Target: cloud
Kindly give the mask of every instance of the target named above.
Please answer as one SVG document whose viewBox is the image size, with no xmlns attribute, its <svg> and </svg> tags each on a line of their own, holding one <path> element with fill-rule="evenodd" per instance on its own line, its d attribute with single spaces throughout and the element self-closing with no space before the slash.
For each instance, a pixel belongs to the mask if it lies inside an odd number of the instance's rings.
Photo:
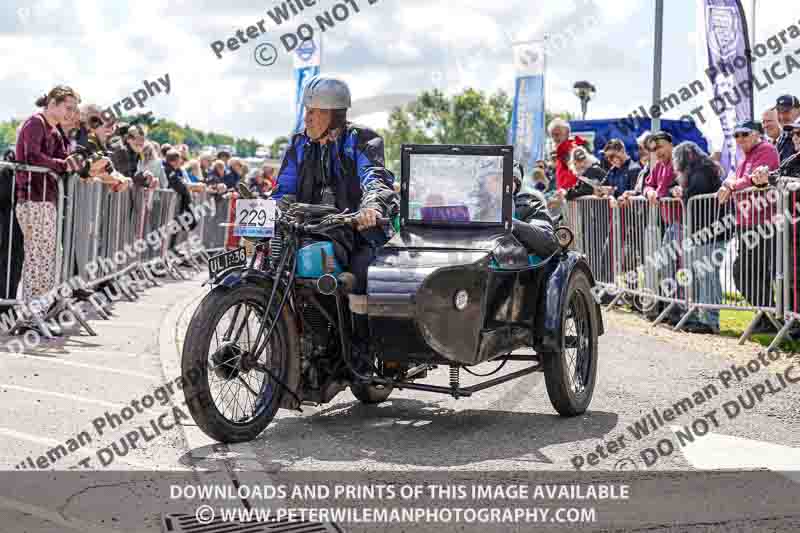
<svg viewBox="0 0 800 533">
<path fill-rule="evenodd" d="M 275 65 L 260 68 L 253 59 L 254 46 L 267 41 L 280 46 L 280 36 L 301 23 L 299 18 L 216 58 L 209 45 L 212 41 L 225 40 L 263 19 L 271 23 L 266 11 L 282 3 L 275 0 L 254 3 L 249 0 L 139 0 L 129 3 L 94 0 L 5 0 L 0 7 L 0 46 L 8 52 L 0 66 L 0 88 L 5 114 L 22 118 L 31 112 L 36 97 L 58 83 L 70 83 L 88 100 L 107 106 L 128 95 L 145 81 L 170 73 L 173 92 L 149 99 L 148 109 L 175 122 L 267 142 L 287 132 L 294 122 L 294 81 L 291 55 L 281 49 Z M 407 95 L 438 87 L 449 95 L 470 86 L 489 92 L 513 90 L 511 41 L 550 36 L 547 69 L 547 104 L 550 109 L 576 111 L 579 107 L 571 85 L 581 78 L 597 84 L 598 94 L 589 107 L 590 117 L 627 115 L 632 102 L 648 101 L 651 90 L 652 24 L 651 4 L 637 0 L 602 1 L 596 0 L 507 0 L 499 3 L 482 0 L 380 0 L 373 6 L 364 0 L 356 0 L 361 10 L 323 34 L 323 71 L 340 73 L 351 83 L 354 100 L 379 99 L 384 95 Z M 691 27 L 673 24 L 665 28 L 665 90 L 685 82 L 674 64 L 694 55 L 687 32 Z M 800 17 L 800 9 L 775 0 L 762 0 L 757 31 L 766 36 Z M 668 13 L 691 12 L 694 0 L 667 2 Z M 385 121 L 383 110 L 365 118 L 377 125 Z M 320 0 L 319 9 L 328 9 L 339 0 Z"/>
</svg>

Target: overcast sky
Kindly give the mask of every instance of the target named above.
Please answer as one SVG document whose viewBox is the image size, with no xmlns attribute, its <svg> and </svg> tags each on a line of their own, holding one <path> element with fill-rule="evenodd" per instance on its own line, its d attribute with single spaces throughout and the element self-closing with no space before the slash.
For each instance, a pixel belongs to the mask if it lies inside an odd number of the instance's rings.
<svg viewBox="0 0 800 533">
<path fill-rule="evenodd" d="M 145 110 L 203 130 L 212 130 L 268 142 L 292 128 L 294 86 L 292 58 L 282 48 L 280 37 L 302 22 L 299 16 L 277 28 L 266 12 L 283 2 L 243 0 L 137 0 L 133 3 L 114 0 L 2 0 L 0 7 L 0 116 L 6 118 L 30 115 L 35 98 L 59 82 L 73 85 L 85 101 L 109 106 L 134 93 L 146 79 L 153 82 L 169 73 L 171 94 L 157 94 L 145 101 Z M 551 35 L 546 81 L 548 109 L 578 111 L 580 106 L 570 87 L 583 78 L 594 83 L 599 91 L 589 107 L 589 118 L 622 117 L 651 98 L 654 13 L 655 0 L 377 0 L 352 0 L 361 10 L 325 32 L 323 47 L 323 71 L 341 74 L 350 84 L 355 100 L 398 94 L 414 94 L 437 87 L 451 94 L 469 86 L 488 91 L 513 91 L 511 41 Z M 695 42 L 696 0 L 669 0 L 665 5 L 663 92 L 676 90 L 698 77 Z M 800 1 L 759 0 L 756 30 L 759 41 L 800 19 Z M 209 43 L 227 39 L 263 19 L 267 32 L 217 59 Z M 800 72 L 756 96 L 756 110 L 770 106 L 778 94 L 800 91 Z M 269 67 L 258 66 L 253 50 L 265 41 L 278 47 L 277 61 Z M 374 127 L 384 127 L 387 113 L 371 113 L 358 121 Z M 333 8 L 340 0 L 321 0 L 317 10 Z M 677 119 L 689 105 L 666 116 Z M 749 14 L 751 0 L 744 0 Z"/>
</svg>

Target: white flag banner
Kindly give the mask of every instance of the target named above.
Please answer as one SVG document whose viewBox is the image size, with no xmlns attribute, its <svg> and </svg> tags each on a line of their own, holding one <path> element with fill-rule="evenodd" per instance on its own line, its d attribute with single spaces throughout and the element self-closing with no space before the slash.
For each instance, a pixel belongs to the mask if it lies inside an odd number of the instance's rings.
<svg viewBox="0 0 800 533">
<path fill-rule="evenodd" d="M 304 119 L 305 109 L 302 104 L 304 90 L 305 86 L 309 79 L 321 72 L 321 51 L 322 43 L 321 36 L 301 42 L 294 51 L 294 66 L 296 90 L 296 99 L 295 103 L 296 113 L 296 119 L 294 128 L 291 134 L 303 131 L 304 127 Z"/>
<path fill-rule="evenodd" d="M 301 69 L 309 67 L 319 67 L 321 63 L 321 37 L 314 36 L 313 38 L 300 42 L 294 51 L 294 69 Z"/>
<path fill-rule="evenodd" d="M 522 78 L 530 76 L 539 76 L 544 74 L 544 67 L 545 55 L 542 42 L 529 42 L 515 45 L 513 49 L 514 55 L 514 59 L 515 73 L 518 78 Z"/>
</svg>

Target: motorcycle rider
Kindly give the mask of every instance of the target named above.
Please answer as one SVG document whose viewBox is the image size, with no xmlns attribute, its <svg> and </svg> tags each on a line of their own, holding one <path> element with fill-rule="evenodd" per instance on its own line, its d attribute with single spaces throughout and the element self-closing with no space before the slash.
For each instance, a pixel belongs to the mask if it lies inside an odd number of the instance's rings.
<svg viewBox="0 0 800 533">
<path fill-rule="evenodd" d="M 389 218 L 399 213 L 399 198 L 394 189 L 394 176 L 385 168 L 383 139 L 375 131 L 347 122 L 347 110 L 352 106 L 349 86 L 341 79 L 331 76 L 318 75 L 311 78 L 305 88 L 303 102 L 305 109 L 305 130 L 294 135 L 284 157 L 277 179 L 277 187 L 272 196 L 276 200 L 288 195 L 294 195 L 297 202 L 334 206 L 341 211 L 358 212 L 357 229 L 334 241 L 337 259 L 349 268 L 355 278 L 352 294 L 365 295 L 367 286 L 367 268 L 375 256 L 375 251 L 387 242 L 390 234 L 378 224 L 378 217 Z M 367 316 L 355 314 L 354 319 L 356 348 L 362 353 L 366 350 L 365 343 L 369 335 Z"/>
</svg>

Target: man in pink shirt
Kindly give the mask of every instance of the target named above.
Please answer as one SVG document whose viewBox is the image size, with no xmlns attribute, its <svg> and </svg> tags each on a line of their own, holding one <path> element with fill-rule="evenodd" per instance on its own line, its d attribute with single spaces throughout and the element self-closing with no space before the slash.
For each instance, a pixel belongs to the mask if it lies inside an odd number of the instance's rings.
<svg viewBox="0 0 800 533">
<path fill-rule="evenodd" d="M 671 190 L 677 183 L 677 176 L 673 167 L 672 159 L 673 147 L 673 139 L 671 134 L 665 131 L 659 131 L 652 135 L 648 140 L 649 149 L 655 153 L 657 161 L 646 181 L 643 193 L 653 205 L 663 198 L 672 198 Z M 661 205 L 661 216 L 665 225 L 681 224 L 681 207 L 679 202 L 667 202 Z"/>
<path fill-rule="evenodd" d="M 759 123 L 751 121 L 746 121 L 737 125 L 734 131 L 734 135 L 737 145 L 745 155 L 744 159 L 738 164 L 735 175 L 727 178 L 722 184 L 718 194 L 719 202 L 725 204 L 733 191 L 741 191 L 754 186 L 759 187 L 767 186 L 768 182 L 765 173 L 756 171 L 769 171 L 776 170 L 780 164 L 780 156 L 775 146 L 763 139 L 763 130 Z M 745 195 L 739 194 L 736 199 L 737 205 L 737 224 L 746 228 L 756 223 L 762 223 L 770 217 L 765 209 L 759 207 L 759 202 L 753 202 L 748 210 L 747 205 L 741 206 L 742 201 L 749 198 Z"/>
<path fill-rule="evenodd" d="M 734 192 L 737 213 L 738 239 L 738 255 L 733 265 L 733 276 L 738 289 L 752 306 L 772 306 L 774 299 L 772 281 L 774 277 L 774 267 L 778 241 L 772 232 L 761 233 L 754 231 L 758 225 L 769 224 L 775 212 L 775 205 L 769 201 L 773 198 L 764 191 L 738 192 L 753 187 L 765 187 L 768 183 L 766 170 L 776 170 L 780 163 L 780 157 L 776 147 L 764 139 L 761 124 L 751 121 L 745 121 L 738 124 L 733 132 L 737 145 L 746 155 L 738 165 L 735 175 L 724 180 L 718 194 L 719 203 L 726 203 Z"/>
<path fill-rule="evenodd" d="M 663 227 L 662 248 L 658 253 L 665 257 L 666 263 L 660 262 L 657 268 L 657 283 L 666 297 L 684 299 L 684 288 L 678 285 L 677 290 L 669 290 L 661 284 L 669 280 L 675 280 L 677 272 L 683 267 L 683 260 L 682 255 L 677 255 L 674 260 L 669 260 L 669 254 L 663 254 L 664 250 L 673 249 L 679 251 L 683 240 L 682 229 L 682 203 L 678 200 L 674 200 L 670 190 L 677 185 L 677 176 L 673 166 L 672 156 L 673 152 L 673 137 L 668 131 L 657 131 L 646 140 L 650 152 L 654 154 L 657 161 L 645 182 L 643 193 L 650 203 L 655 205 L 661 202 L 660 211 Z M 670 314 L 665 320 L 673 324 L 677 323 L 686 310 L 683 306 L 673 306 Z"/>
</svg>

